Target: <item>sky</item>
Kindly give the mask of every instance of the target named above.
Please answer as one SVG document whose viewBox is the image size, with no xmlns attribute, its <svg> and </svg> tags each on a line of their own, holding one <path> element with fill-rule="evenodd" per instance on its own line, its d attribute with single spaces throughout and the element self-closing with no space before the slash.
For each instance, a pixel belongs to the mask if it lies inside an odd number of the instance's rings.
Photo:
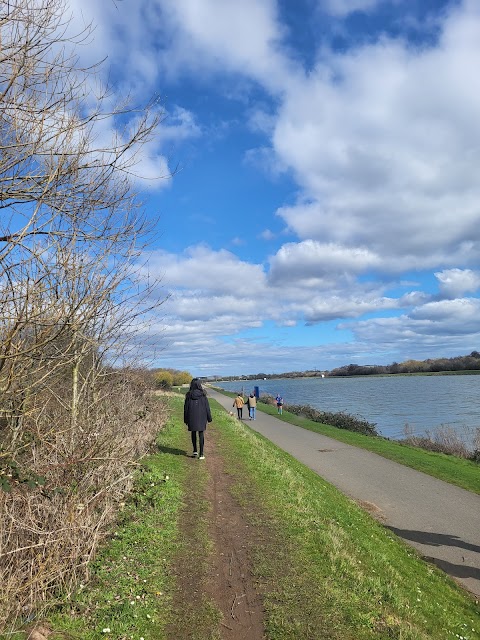
<svg viewBox="0 0 480 640">
<path fill-rule="evenodd" d="M 101 0 L 70 0 L 74 29 L 93 21 L 95 37 L 79 51 L 83 63 L 106 59 L 98 72 L 117 98 L 128 94 L 139 103 L 157 95 L 164 116 L 155 138 L 144 147 L 137 169 L 138 185 L 148 215 L 159 215 L 156 241 L 143 253 L 150 275 L 161 276 L 164 302 L 153 318 L 146 340 L 152 366 L 186 370 L 197 377 L 330 369 L 347 364 L 386 364 L 408 360 L 464 355 L 480 348 L 480 3 L 476 0 Z"/>
</svg>

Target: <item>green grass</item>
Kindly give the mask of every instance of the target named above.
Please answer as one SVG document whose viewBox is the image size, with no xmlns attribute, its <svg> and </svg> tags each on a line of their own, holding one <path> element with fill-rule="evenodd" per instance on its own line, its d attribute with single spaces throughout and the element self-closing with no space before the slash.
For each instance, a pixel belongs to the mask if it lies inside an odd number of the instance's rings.
<svg viewBox="0 0 480 640">
<path fill-rule="evenodd" d="M 284 409 L 283 414 L 279 415 L 276 407 L 262 403 L 257 403 L 257 409 L 286 422 L 327 436 L 350 445 L 365 449 L 402 464 L 480 495 L 480 465 L 472 461 L 451 455 L 433 452 L 380 437 L 369 436 L 315 422 L 291 413 Z M 235 394 L 217 388 L 220 393 L 234 398 Z"/>
<path fill-rule="evenodd" d="M 214 418 L 220 436 L 222 453 L 227 461 L 227 471 L 236 478 L 236 494 L 255 525 L 261 527 L 268 523 L 268 539 L 254 551 L 257 581 L 266 586 L 265 604 L 268 636 L 271 640 L 297 638 L 302 640 L 322 638 L 358 640 L 376 638 L 421 639 L 480 638 L 480 619 L 474 602 L 444 574 L 421 560 L 416 553 L 317 475 L 242 423 L 217 410 Z"/>
</svg>

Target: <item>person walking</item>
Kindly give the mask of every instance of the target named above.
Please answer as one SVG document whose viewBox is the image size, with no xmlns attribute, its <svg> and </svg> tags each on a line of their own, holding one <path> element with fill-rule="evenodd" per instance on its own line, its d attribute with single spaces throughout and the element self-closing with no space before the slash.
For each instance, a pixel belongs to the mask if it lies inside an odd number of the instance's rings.
<svg viewBox="0 0 480 640">
<path fill-rule="evenodd" d="M 277 393 L 276 399 L 275 397 L 277 408 L 277 413 L 281 415 L 283 414 L 283 403 L 284 405 L 283 397 L 278 394 Z"/>
<path fill-rule="evenodd" d="M 237 415 L 239 419 L 242 419 L 243 413 L 243 407 L 245 403 L 242 395 L 239 393 L 236 398 L 235 398 L 233 403 L 233 407 L 236 407 L 237 411 Z"/>
<path fill-rule="evenodd" d="M 204 433 L 207 427 L 207 423 L 212 422 L 211 411 L 207 397 L 198 378 L 194 378 L 191 382 L 189 390 L 186 395 L 184 405 L 184 422 L 191 433 L 191 437 L 193 448 L 193 452 L 192 457 L 197 458 L 201 460 L 205 459 L 204 452 Z M 197 433 L 198 435 L 198 443 L 199 451 L 197 447 Z"/>
<path fill-rule="evenodd" d="M 248 407 L 249 411 L 249 416 L 250 420 L 255 420 L 256 408 L 257 401 L 255 395 L 252 391 L 249 396 L 247 400 Z"/>
</svg>

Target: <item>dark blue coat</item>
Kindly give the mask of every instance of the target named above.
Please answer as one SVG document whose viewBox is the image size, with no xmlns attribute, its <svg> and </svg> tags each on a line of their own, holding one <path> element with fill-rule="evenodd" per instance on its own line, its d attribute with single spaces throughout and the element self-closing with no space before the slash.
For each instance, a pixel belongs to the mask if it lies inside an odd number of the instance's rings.
<svg viewBox="0 0 480 640">
<path fill-rule="evenodd" d="M 197 389 L 193 389 L 195 390 L 187 392 L 184 405 L 184 422 L 188 427 L 188 431 L 202 431 L 206 430 L 207 422 L 212 422 L 212 418 L 208 400 L 204 392 Z"/>
</svg>

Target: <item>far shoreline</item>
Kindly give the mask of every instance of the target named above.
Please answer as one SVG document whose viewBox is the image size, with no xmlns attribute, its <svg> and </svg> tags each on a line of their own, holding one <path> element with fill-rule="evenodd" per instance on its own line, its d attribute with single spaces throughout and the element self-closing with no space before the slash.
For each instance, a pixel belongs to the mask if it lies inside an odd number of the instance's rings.
<svg viewBox="0 0 480 640">
<path fill-rule="evenodd" d="M 208 378 L 208 382 L 228 382 L 264 380 L 287 379 L 313 379 L 317 378 L 322 379 L 368 378 L 389 377 L 433 376 L 464 375 L 480 375 L 480 370 L 461 370 L 457 371 L 420 372 L 383 373 L 362 374 L 342 375 L 331 375 L 327 373 L 323 375 L 306 375 L 289 373 L 279 374 L 269 374 L 265 377 L 247 376 L 235 377 L 229 376 L 225 378 L 221 378 L 215 377 L 215 379 Z"/>
</svg>

